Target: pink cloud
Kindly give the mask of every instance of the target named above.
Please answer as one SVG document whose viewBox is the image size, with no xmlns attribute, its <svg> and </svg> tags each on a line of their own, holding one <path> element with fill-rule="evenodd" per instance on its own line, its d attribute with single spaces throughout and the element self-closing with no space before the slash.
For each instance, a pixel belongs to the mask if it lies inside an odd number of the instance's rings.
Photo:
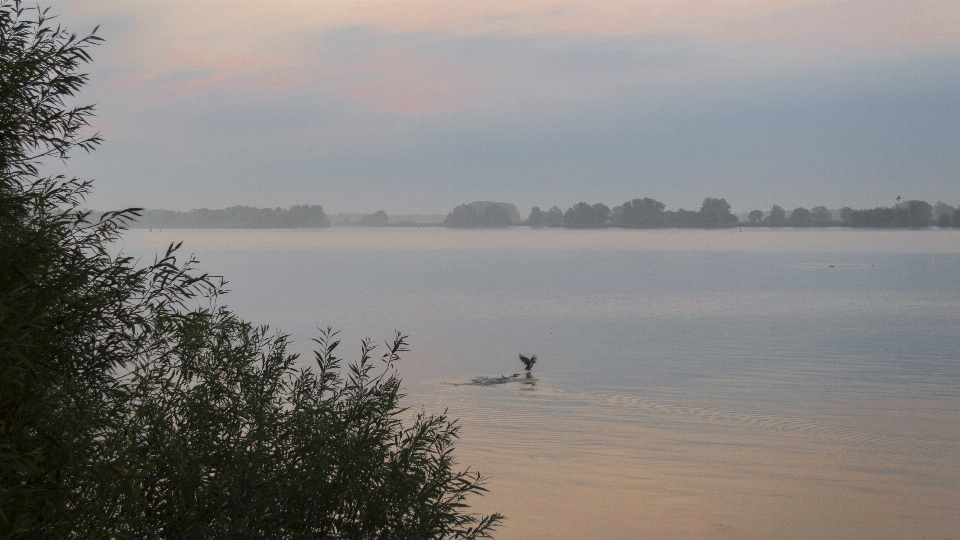
<svg viewBox="0 0 960 540">
<path fill-rule="evenodd" d="M 127 0 L 72 0 L 66 5 L 90 18 L 102 14 L 128 18 L 131 30 L 112 46 L 116 62 L 137 67 L 133 72 L 113 80 L 116 87 L 132 87 L 146 99 L 172 99 L 196 89 L 224 83 L 270 96 L 324 90 L 373 109 L 419 113 L 456 110 L 496 80 L 537 95 L 556 94 L 558 84 L 589 93 L 604 85 L 636 85 L 637 73 L 578 82 L 557 74 L 539 74 L 547 79 L 531 80 L 529 67 L 515 66 L 510 59 L 498 59 L 495 65 L 469 65 L 452 56 L 426 52 L 410 46 L 394 45 L 365 52 L 352 61 L 325 57 L 313 44 L 321 34 L 344 28 L 362 28 L 377 37 L 425 32 L 447 39 L 475 36 L 549 36 L 556 39 L 662 35 L 681 36 L 719 47 L 780 48 L 755 69 L 775 69 L 778 62 L 814 64 L 870 54 L 881 58 L 905 49 L 955 47 L 960 41 L 960 2 L 927 0 L 848 2 L 829 0 L 606 0 L 598 3 L 575 0 L 520 0 L 512 2 L 451 2 L 447 0 L 280 0 L 269 3 L 204 0 L 148 0 L 132 3 Z M 682 80 L 699 75 L 673 72 L 656 74 L 665 79 Z M 177 73 L 203 73 L 207 75 L 178 80 Z"/>
</svg>

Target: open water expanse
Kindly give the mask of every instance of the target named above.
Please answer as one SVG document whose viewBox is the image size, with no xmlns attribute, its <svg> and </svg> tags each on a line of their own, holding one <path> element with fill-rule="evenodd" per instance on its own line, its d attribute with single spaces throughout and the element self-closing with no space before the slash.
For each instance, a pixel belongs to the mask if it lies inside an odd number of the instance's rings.
<svg viewBox="0 0 960 540">
<path fill-rule="evenodd" d="M 410 336 L 411 350 L 400 363 L 410 406 L 461 418 L 459 461 L 489 476 L 489 495 L 472 500 L 477 511 L 501 511 L 508 518 L 496 538 L 960 539 L 960 231 L 766 230 L 683 231 L 408 229 L 129 231 L 123 250 L 148 257 L 174 240 L 184 240 L 184 252 L 196 254 L 204 271 L 227 276 L 232 292 L 222 301 L 248 319 L 292 334 L 297 351 L 308 352 L 317 327 L 342 328 L 344 356 L 353 359 L 363 336 L 389 340 L 395 328 Z M 461 386 L 475 377 L 520 372 L 520 353 L 538 355 L 535 385 Z"/>
</svg>

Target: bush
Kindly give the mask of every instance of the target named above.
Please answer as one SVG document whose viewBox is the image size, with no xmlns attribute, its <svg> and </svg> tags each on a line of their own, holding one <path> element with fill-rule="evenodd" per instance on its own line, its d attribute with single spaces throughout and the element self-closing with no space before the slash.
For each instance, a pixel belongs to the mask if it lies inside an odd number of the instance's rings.
<svg viewBox="0 0 960 540">
<path fill-rule="evenodd" d="M 22 8 L 19 2 L 0 2 L 0 355 L 0 538 L 473 538 L 487 536 L 502 517 L 467 515 L 465 497 L 485 491 L 479 474 L 457 470 L 451 454 L 459 427 L 443 415 L 419 414 L 406 423 L 396 365 L 406 340 L 398 334 L 378 364 L 369 340 L 363 342 L 360 359 L 344 368 L 334 352 L 339 343 L 332 331 L 321 332 L 314 367 L 298 367 L 297 356 L 287 353 L 287 337 L 249 324 L 218 305 L 223 281 L 195 271 L 193 259 L 178 261 L 176 244 L 145 268 L 109 248 L 139 211 L 108 212 L 96 219 L 78 210 L 92 184 L 74 178 L 37 176 L 43 158 L 66 159 L 72 149 L 92 150 L 101 139 L 83 134 L 93 108 L 63 105 L 87 80 L 79 69 L 90 60 L 88 48 L 100 41 L 95 34 L 80 38 L 50 24 L 45 10 Z"/>
</svg>

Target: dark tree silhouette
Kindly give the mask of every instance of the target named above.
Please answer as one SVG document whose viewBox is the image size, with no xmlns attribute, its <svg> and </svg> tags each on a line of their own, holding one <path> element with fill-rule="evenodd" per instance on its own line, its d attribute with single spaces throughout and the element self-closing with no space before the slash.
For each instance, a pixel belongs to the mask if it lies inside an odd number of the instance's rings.
<svg viewBox="0 0 960 540">
<path fill-rule="evenodd" d="M 610 218 L 611 212 L 607 206 L 601 203 L 590 205 L 584 202 L 580 202 L 567 210 L 564 215 L 564 225 L 568 227 L 581 228 L 600 227 L 606 224 Z"/>
<path fill-rule="evenodd" d="M 840 217 L 842 223 L 849 226 L 852 223 L 853 209 L 849 207 L 843 207 L 840 211 Z"/>
<path fill-rule="evenodd" d="M 398 333 L 383 355 L 374 355 L 374 344 L 364 339 L 359 360 L 347 363 L 334 355 L 339 344 L 333 331 L 321 332 L 311 366 L 288 352 L 288 337 L 243 321 L 222 305 L 223 281 L 196 271 L 193 258 L 179 259 L 178 243 L 145 264 L 123 253 L 115 243 L 140 210 L 129 209 L 93 217 L 80 209 L 93 186 L 90 181 L 39 173 L 45 161 L 66 160 L 74 150 L 93 150 L 101 139 L 88 130 L 92 107 L 72 105 L 88 77 L 80 71 L 90 59 L 89 48 L 100 41 L 96 35 L 77 36 L 57 25 L 43 8 L 0 0 L 0 539 L 80 540 L 186 538 L 272 539 L 317 538 L 459 539 L 487 537 L 501 517 L 467 514 L 466 498 L 485 491 L 479 474 L 458 468 L 453 453 L 459 427 L 444 415 L 403 415 L 401 382 L 396 368 L 407 339 Z"/>
<path fill-rule="evenodd" d="M 811 212 L 805 208 L 799 207 L 791 211 L 790 220 L 791 224 L 796 227 L 803 227 L 811 225 Z"/>
<path fill-rule="evenodd" d="M 764 215 L 763 211 L 759 210 L 754 210 L 749 213 L 748 218 L 750 222 L 755 224 L 760 223 Z"/>
<path fill-rule="evenodd" d="M 385 211 L 381 210 L 372 214 L 365 214 L 357 224 L 361 226 L 372 227 L 385 227 L 389 225 L 389 218 Z"/>
<path fill-rule="evenodd" d="M 464 228 L 489 227 L 508 227 L 514 223 L 514 212 L 519 216 L 514 205 L 507 203 L 498 203 L 486 201 L 476 201 L 471 203 L 458 206 L 452 210 L 442 224 L 447 227 Z"/>
<path fill-rule="evenodd" d="M 810 214 L 812 225 L 821 226 L 829 225 L 832 220 L 832 216 L 829 210 L 824 206 L 818 206 L 811 209 Z"/>
<path fill-rule="evenodd" d="M 764 224 L 770 226 L 784 226 L 786 219 L 786 212 L 781 206 L 774 204 L 766 217 L 763 221 Z"/>
<path fill-rule="evenodd" d="M 613 224 L 629 228 L 659 228 L 664 226 L 666 217 L 664 212 L 666 207 L 664 203 L 650 198 L 645 198 L 641 199 L 636 199 L 626 202 L 622 205 L 613 209 Z"/>
<path fill-rule="evenodd" d="M 544 212 L 538 207 L 534 207 L 532 208 L 528 218 L 527 225 L 535 227 L 552 226 L 554 227 L 563 225 L 563 211 L 559 208 L 555 206 Z"/>
<path fill-rule="evenodd" d="M 737 217 L 730 212 L 731 206 L 725 199 L 709 198 L 705 198 L 702 204 L 699 217 L 700 225 L 707 228 L 714 228 L 727 227 L 735 225 L 737 221 Z"/>
</svg>

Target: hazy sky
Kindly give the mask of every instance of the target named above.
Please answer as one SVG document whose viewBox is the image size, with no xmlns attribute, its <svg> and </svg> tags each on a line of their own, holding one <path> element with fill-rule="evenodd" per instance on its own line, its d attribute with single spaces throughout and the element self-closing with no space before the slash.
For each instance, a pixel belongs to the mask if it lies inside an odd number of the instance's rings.
<svg viewBox="0 0 960 540">
<path fill-rule="evenodd" d="M 106 43 L 95 49 L 92 82 L 79 101 L 99 104 L 96 124 L 107 142 L 91 156 L 77 156 L 66 165 L 69 172 L 99 180 L 90 206 L 101 209 L 129 206 L 186 209 L 203 206 L 321 204 L 330 212 L 440 213 L 472 199 L 514 202 L 524 214 L 534 205 L 567 207 L 581 200 L 615 205 L 645 195 L 664 201 L 669 208 L 698 208 L 704 196 L 725 197 L 739 213 L 777 203 L 787 207 L 890 205 L 896 196 L 960 204 L 960 1 L 865 0 L 595 1 L 307 0 L 293 1 L 57 0 L 52 5 L 66 26 L 81 32 L 99 24 Z"/>
</svg>

